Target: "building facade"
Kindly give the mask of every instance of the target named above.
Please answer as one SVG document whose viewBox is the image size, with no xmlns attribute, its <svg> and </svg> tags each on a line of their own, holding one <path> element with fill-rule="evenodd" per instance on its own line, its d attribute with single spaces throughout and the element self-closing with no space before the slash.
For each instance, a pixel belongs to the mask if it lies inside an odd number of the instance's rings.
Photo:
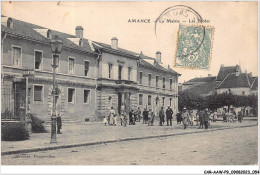
<svg viewBox="0 0 260 175">
<path fill-rule="evenodd" d="M 91 120 L 100 120 L 104 115 L 108 115 L 109 110 L 112 106 L 120 113 L 120 106 L 125 105 L 127 110 L 141 108 L 142 110 L 146 107 L 155 110 L 159 106 L 171 106 L 175 112 L 178 108 L 178 91 L 177 86 L 179 74 L 167 66 L 163 66 L 160 61 L 161 53 L 158 52 L 156 58 L 152 58 L 123 49 L 118 47 L 118 39 L 113 37 L 110 45 L 85 39 L 83 35 L 83 28 L 79 26 L 75 28 L 75 35 L 71 35 L 49 29 L 7 17 L 2 16 L 2 36 L 1 40 L 2 46 L 2 79 L 1 84 L 2 104 L 1 108 L 2 112 L 2 118 L 9 118 L 24 119 L 27 113 L 31 113 L 46 121 L 50 120 L 52 109 L 52 83 L 53 85 L 52 55 L 50 47 L 50 42 L 53 36 L 56 35 L 63 40 L 63 48 L 58 63 L 59 64 L 56 77 L 59 91 L 59 95 L 57 99 L 57 114 L 62 116 L 64 120 L 79 121 L 84 121 L 85 117 Z"/>
</svg>

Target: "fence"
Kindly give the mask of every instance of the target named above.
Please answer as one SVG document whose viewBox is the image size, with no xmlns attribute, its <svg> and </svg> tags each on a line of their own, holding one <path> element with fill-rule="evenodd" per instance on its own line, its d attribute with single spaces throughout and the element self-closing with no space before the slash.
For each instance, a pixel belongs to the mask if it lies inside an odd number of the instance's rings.
<svg viewBox="0 0 260 175">
<path fill-rule="evenodd" d="M 14 89 L 12 84 L 7 84 L 9 85 L 2 85 L 1 88 L 1 119 L 4 120 L 20 120 L 20 116 L 18 115 L 16 115 L 17 107 L 16 103 L 14 103 L 18 100 L 16 99 L 18 91 L 15 87 Z"/>
</svg>

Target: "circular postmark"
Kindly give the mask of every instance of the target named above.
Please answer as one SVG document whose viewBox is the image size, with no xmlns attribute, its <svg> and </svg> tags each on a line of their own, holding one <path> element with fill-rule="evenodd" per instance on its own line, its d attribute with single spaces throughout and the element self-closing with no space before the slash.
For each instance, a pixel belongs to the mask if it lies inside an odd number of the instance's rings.
<svg viewBox="0 0 260 175">
<path fill-rule="evenodd" d="M 155 21 L 154 29 L 157 39 L 162 40 L 165 47 L 168 47 L 164 42 L 168 42 L 169 48 L 170 50 L 174 50 L 171 48 L 176 44 L 175 58 L 174 67 L 180 67 L 194 69 L 209 69 L 209 64 L 211 56 L 212 40 L 213 40 L 214 28 L 207 25 L 206 26 L 202 25 L 205 23 L 209 23 L 210 21 L 202 18 L 200 14 L 192 8 L 184 5 L 177 5 L 168 8 L 163 11 Z M 170 38 L 176 38 L 176 43 Z M 165 37 L 162 39 L 160 38 Z"/>
<path fill-rule="evenodd" d="M 155 21 L 154 32 L 155 30 L 155 35 L 157 36 L 158 25 L 159 26 L 165 24 L 174 24 L 174 23 L 178 24 L 187 25 L 191 25 L 196 23 L 200 23 L 204 22 L 204 21 L 200 14 L 192 8 L 184 5 L 175 5 L 164 10 Z M 176 57 L 190 57 L 190 59 L 194 59 L 194 56 L 190 56 L 193 54 L 200 48 L 204 40 L 205 36 L 205 27 L 201 25 L 201 27 L 196 29 L 196 31 L 195 31 L 197 35 L 191 36 L 189 36 L 195 38 L 192 40 L 194 41 L 189 44 L 189 48 L 185 51 L 181 52 L 177 52 Z"/>
</svg>

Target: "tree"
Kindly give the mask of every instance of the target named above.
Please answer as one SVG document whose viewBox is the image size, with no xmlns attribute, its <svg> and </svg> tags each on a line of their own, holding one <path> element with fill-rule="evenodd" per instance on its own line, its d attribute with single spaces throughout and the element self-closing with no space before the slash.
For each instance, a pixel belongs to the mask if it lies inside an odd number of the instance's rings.
<svg viewBox="0 0 260 175">
<path fill-rule="evenodd" d="M 178 101 L 178 105 L 179 111 L 182 111 L 185 106 L 188 110 L 203 108 L 202 107 L 207 103 L 205 103 L 205 99 L 204 98 L 189 92 L 183 91 L 185 92 L 181 92 L 179 95 Z"/>
</svg>

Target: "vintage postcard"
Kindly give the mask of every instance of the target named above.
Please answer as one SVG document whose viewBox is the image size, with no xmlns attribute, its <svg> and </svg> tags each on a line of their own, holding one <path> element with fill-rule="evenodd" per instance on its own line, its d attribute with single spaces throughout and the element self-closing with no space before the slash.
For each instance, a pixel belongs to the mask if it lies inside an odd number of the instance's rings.
<svg viewBox="0 0 260 175">
<path fill-rule="evenodd" d="M 243 174 L 259 174 L 258 161 L 258 2 L 254 1 L 188 2 L 190 1 L 154 2 L 120 2 L 116 1 L 104 2 L 67 2 L 60 1 L 38 2 L 28 1 L 24 2 L 4 1 L 1 6 L 1 165 L 8 165 L 170 165 L 252 165 L 245 169 L 234 170 L 222 169 L 222 173 Z M 214 167 L 197 172 L 206 174 L 219 173 Z M 183 167 L 182 172 L 189 171 Z"/>
</svg>

